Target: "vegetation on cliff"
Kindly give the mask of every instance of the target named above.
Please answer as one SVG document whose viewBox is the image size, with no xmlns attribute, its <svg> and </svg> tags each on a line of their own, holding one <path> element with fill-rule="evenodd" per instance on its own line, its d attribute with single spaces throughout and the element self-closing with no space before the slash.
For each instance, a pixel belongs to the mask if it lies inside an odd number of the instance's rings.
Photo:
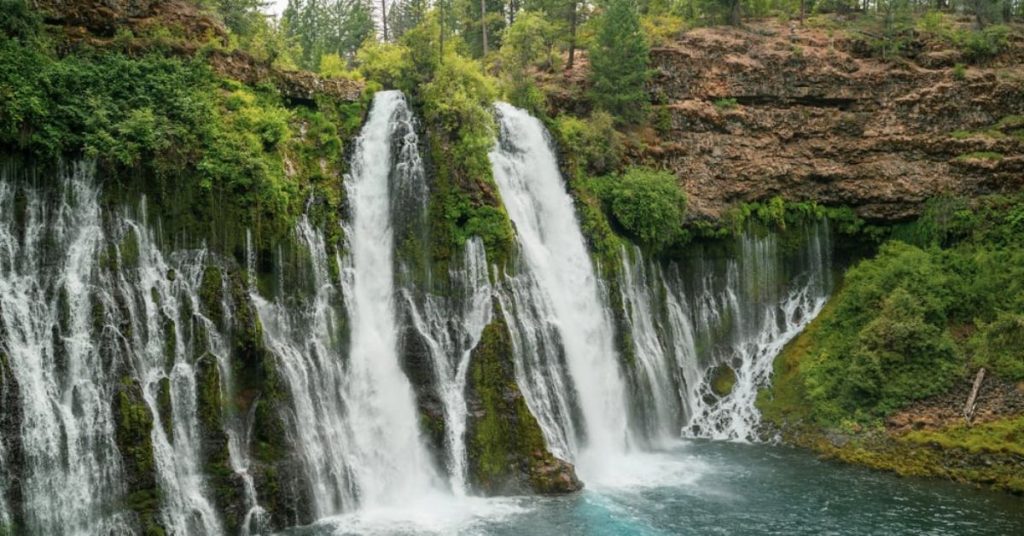
<svg viewBox="0 0 1024 536">
<path fill-rule="evenodd" d="M 1024 201 L 1020 198 L 988 197 L 974 200 L 940 199 L 932 202 L 921 219 L 893 230 L 894 239 L 884 244 L 874 258 L 864 260 L 847 271 L 842 286 L 820 316 L 784 350 L 777 360 L 773 387 L 761 393 L 759 404 L 766 418 L 803 443 L 853 461 L 870 461 L 871 465 L 917 474 L 935 474 L 924 465 L 909 467 L 901 465 L 925 454 L 910 452 L 922 448 L 992 452 L 1009 456 L 1020 455 L 1011 448 L 1003 452 L 1020 432 L 1019 414 L 992 412 L 975 426 L 961 422 L 928 422 L 928 430 L 907 434 L 902 430 L 892 430 L 894 415 L 919 403 L 926 403 L 972 381 L 978 368 L 986 369 L 991 383 L 1024 381 L 1024 355 L 1019 351 L 1024 334 Z M 1004 474 L 985 470 L 983 480 L 966 470 L 951 475 L 955 478 L 992 483 L 1020 491 L 1024 489 Z M 821 440 L 822 429 L 855 435 L 849 447 Z M 982 458 L 963 465 L 986 464 Z M 966 398 L 951 404 L 966 404 Z"/>
</svg>

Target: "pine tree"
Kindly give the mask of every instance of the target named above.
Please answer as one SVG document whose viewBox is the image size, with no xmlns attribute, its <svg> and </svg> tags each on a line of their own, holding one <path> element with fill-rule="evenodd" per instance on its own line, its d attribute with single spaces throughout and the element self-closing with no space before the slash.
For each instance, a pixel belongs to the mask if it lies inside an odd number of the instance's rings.
<svg viewBox="0 0 1024 536">
<path fill-rule="evenodd" d="M 621 122 L 632 123 L 643 119 L 647 111 L 648 97 L 644 87 L 648 77 L 648 46 L 640 25 L 635 0 L 607 0 L 604 12 L 599 19 L 595 45 L 590 50 L 592 97 L 597 107 L 615 115 Z"/>
</svg>

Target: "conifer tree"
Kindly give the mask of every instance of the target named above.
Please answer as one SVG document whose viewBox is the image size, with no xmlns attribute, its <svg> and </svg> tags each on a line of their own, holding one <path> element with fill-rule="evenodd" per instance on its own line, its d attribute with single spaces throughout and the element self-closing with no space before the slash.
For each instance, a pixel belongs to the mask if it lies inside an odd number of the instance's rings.
<svg viewBox="0 0 1024 536">
<path fill-rule="evenodd" d="M 632 123 L 643 119 L 647 110 L 648 98 L 644 87 L 648 77 L 648 44 L 641 28 L 635 0 L 607 0 L 604 11 L 598 23 L 596 41 L 590 52 L 592 95 L 595 105 L 617 117 L 621 122 Z"/>
</svg>

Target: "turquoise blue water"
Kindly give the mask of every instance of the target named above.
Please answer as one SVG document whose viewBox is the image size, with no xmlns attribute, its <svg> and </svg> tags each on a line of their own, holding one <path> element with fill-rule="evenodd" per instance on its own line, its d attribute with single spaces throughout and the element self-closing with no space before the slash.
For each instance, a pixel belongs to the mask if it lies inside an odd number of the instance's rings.
<svg viewBox="0 0 1024 536">
<path fill-rule="evenodd" d="M 321 521 L 317 525 L 288 531 L 289 536 L 315 536 L 361 534 L 418 535 L 422 534 L 571 536 L 576 535 L 610 536 L 707 535 L 1024 535 L 1024 498 L 974 489 L 970 486 L 929 479 L 906 478 L 837 463 L 821 461 L 806 451 L 781 447 L 715 442 L 686 442 L 666 452 L 639 455 L 609 462 L 608 474 L 581 493 L 565 497 L 528 497 L 493 499 L 437 497 L 396 508 L 371 511 Z"/>
</svg>

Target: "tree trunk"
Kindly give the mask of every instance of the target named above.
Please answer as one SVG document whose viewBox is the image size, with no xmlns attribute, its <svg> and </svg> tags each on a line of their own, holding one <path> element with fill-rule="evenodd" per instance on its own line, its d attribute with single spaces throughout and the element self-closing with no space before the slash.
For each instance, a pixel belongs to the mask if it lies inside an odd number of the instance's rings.
<svg viewBox="0 0 1024 536">
<path fill-rule="evenodd" d="M 980 368 L 975 378 L 968 398 L 965 404 L 963 412 L 966 424 L 970 425 L 973 419 L 977 406 L 976 400 L 986 372 L 985 368 Z"/>
<path fill-rule="evenodd" d="M 571 0 L 569 17 L 570 21 L 570 32 L 568 56 L 567 67 L 566 65 L 567 70 L 571 70 L 574 65 L 576 46 L 577 13 L 577 5 L 576 0 Z"/>
<path fill-rule="evenodd" d="M 488 41 L 486 19 L 486 5 L 485 0 L 480 0 L 481 16 L 482 44 L 483 56 L 487 56 L 488 52 Z"/>
<path fill-rule="evenodd" d="M 732 4 L 730 13 L 730 17 L 729 24 L 735 26 L 739 26 L 741 21 L 740 12 L 740 0 L 732 0 Z"/>
<path fill-rule="evenodd" d="M 383 41 L 387 43 L 388 39 L 387 13 L 386 0 L 381 0 L 381 19 L 382 25 Z"/>
</svg>

